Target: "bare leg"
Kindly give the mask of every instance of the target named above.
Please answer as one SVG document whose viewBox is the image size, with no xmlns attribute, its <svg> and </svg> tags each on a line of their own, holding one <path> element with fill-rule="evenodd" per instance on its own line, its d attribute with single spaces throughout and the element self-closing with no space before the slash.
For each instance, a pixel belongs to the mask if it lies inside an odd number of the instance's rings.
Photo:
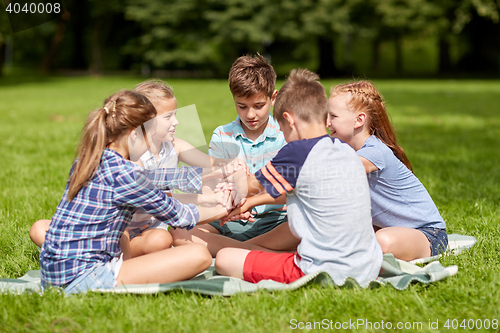
<svg viewBox="0 0 500 333">
<path fill-rule="evenodd" d="M 249 240 L 244 243 L 256 245 L 270 250 L 280 252 L 297 252 L 297 247 L 300 242 L 300 240 L 294 236 L 291 232 L 289 228 L 288 222 L 284 222 L 279 225 L 270 231 Z"/>
<path fill-rule="evenodd" d="M 431 253 L 429 240 L 427 238 L 422 232 L 416 229 L 401 227 L 386 227 L 378 230 L 375 234 L 384 254 L 387 253 L 391 253 L 398 259 L 409 261 L 420 258 L 429 257 Z"/>
<path fill-rule="evenodd" d="M 191 230 L 187 230 L 182 228 L 170 229 L 170 232 L 173 238 L 173 246 L 178 246 L 190 244 L 194 243 L 201 244 L 207 246 L 207 242 L 203 236 L 207 234 L 219 235 L 219 231 L 215 228 L 208 224 L 198 225 Z"/>
<path fill-rule="evenodd" d="M 245 261 L 247 256 L 250 251 L 246 249 L 232 248 L 226 248 L 220 250 L 217 254 L 215 265 L 216 270 L 219 274 L 238 278 L 243 279 L 243 270 Z"/>
<path fill-rule="evenodd" d="M 161 229 L 150 229 L 146 230 L 138 236 L 134 237 L 130 242 L 131 253 L 132 257 L 136 257 L 170 248 L 173 242 L 171 234 L 167 230 Z"/>
<path fill-rule="evenodd" d="M 120 245 L 121 251 L 123 255 L 123 260 L 127 260 L 131 258 L 130 239 L 128 231 L 125 231 L 120 239 Z"/>
<path fill-rule="evenodd" d="M 211 264 L 212 258 L 206 248 L 199 244 L 191 244 L 177 248 L 171 248 L 127 260 L 123 262 L 122 266 L 117 279 L 118 285 L 128 284 L 167 283 L 190 279 L 208 268 Z"/>
<path fill-rule="evenodd" d="M 174 246 L 178 246 L 195 243 L 197 244 L 201 244 L 207 247 L 212 256 L 215 257 L 218 251 L 227 247 L 242 248 L 252 250 L 270 251 L 269 249 L 249 243 L 239 241 L 219 234 L 213 233 L 211 229 L 217 231 L 216 229 L 208 225 L 204 225 L 203 227 L 196 227 L 189 231 L 182 229 L 178 229 L 171 233 L 174 239 Z"/>
<path fill-rule="evenodd" d="M 51 220 L 38 220 L 31 226 L 29 234 L 31 239 L 37 246 L 42 247 L 42 245 L 45 240 L 45 234 L 47 233 Z"/>
</svg>

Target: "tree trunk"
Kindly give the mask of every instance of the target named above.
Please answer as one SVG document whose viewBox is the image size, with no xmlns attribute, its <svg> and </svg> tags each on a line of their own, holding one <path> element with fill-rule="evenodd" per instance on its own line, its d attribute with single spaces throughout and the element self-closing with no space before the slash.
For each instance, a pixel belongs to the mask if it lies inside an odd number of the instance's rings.
<svg viewBox="0 0 500 333">
<path fill-rule="evenodd" d="M 42 73 L 46 73 L 50 72 L 52 65 L 53 60 L 56 58 L 59 49 L 63 39 L 67 23 L 64 19 L 59 22 L 56 33 L 54 34 L 49 52 L 45 55 L 41 62 L 40 66 L 40 70 Z"/>
<path fill-rule="evenodd" d="M 395 53 L 396 57 L 395 62 L 395 66 L 396 74 L 400 75 L 401 74 L 403 73 L 403 48 L 402 35 L 398 33 L 395 37 Z"/>
<path fill-rule="evenodd" d="M 3 69 L 5 62 L 6 45 L 3 41 L 0 45 L 0 77 L 4 76 L 3 75 Z"/>
<path fill-rule="evenodd" d="M 378 35 L 374 40 L 372 44 L 372 70 L 376 72 L 380 71 L 380 59 L 381 39 Z"/>
<path fill-rule="evenodd" d="M 321 36 L 318 38 L 319 56 L 319 67 L 317 72 L 322 78 L 326 78 L 333 77 L 339 74 L 339 72 L 335 64 L 334 57 L 334 43 L 332 39 L 326 38 Z"/>
<path fill-rule="evenodd" d="M 92 60 L 91 64 L 89 69 L 91 73 L 97 75 L 101 75 L 103 71 L 102 51 L 101 32 L 102 28 L 101 19 L 96 19 L 92 28 L 91 38 Z"/>
<path fill-rule="evenodd" d="M 450 57 L 450 47 L 449 43 L 446 39 L 445 37 L 440 37 L 439 42 L 439 69 L 438 69 L 440 74 L 449 73 L 450 73 L 452 69 Z"/>
</svg>

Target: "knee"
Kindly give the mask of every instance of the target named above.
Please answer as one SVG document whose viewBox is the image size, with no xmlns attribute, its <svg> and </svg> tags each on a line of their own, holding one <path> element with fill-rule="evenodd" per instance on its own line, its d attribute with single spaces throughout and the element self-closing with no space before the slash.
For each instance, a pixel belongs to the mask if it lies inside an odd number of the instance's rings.
<svg viewBox="0 0 500 333">
<path fill-rule="evenodd" d="M 148 244 L 153 248 L 151 252 L 155 252 L 170 248 L 171 247 L 173 242 L 172 235 L 167 231 L 162 229 L 158 229 L 153 232 L 149 235 L 148 236 Z"/>
<path fill-rule="evenodd" d="M 50 220 L 37 220 L 31 227 L 29 233 L 31 239 L 37 246 L 41 247 L 43 243 L 45 240 L 45 235 L 47 231 L 50 224 Z"/>
<path fill-rule="evenodd" d="M 206 246 L 199 244 L 191 244 L 189 247 L 191 252 L 191 256 L 190 256 L 200 269 L 204 270 L 211 266 L 212 262 L 212 256 L 208 250 Z"/>
<path fill-rule="evenodd" d="M 228 266 L 230 262 L 231 257 L 231 253 L 230 249 L 226 248 L 223 248 L 217 252 L 215 262 L 215 268 L 218 273 L 222 275 L 229 275 L 229 271 Z"/>
<path fill-rule="evenodd" d="M 386 233 L 385 233 L 380 230 L 375 234 L 378 242 L 384 254 L 389 253 L 393 253 L 394 245 L 394 241 L 392 237 Z"/>
</svg>

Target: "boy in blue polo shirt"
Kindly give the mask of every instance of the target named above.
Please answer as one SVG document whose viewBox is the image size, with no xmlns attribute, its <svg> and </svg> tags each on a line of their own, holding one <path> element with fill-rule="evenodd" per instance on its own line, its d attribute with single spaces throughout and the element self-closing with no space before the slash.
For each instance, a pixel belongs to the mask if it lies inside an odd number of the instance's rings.
<svg viewBox="0 0 500 333">
<path fill-rule="evenodd" d="M 230 160 L 236 158 L 243 160 L 252 173 L 256 172 L 271 160 L 286 143 L 278 124 L 269 113 L 278 93 L 275 89 L 276 74 L 273 68 L 263 56 L 258 54 L 253 56 L 242 56 L 233 63 L 229 75 L 229 87 L 233 95 L 238 116 L 232 123 L 220 126 L 213 132 L 209 147 L 209 155 L 215 158 L 220 158 Z M 219 235 L 240 241 L 246 241 L 270 231 L 283 222 L 287 221 L 286 211 L 283 205 L 263 205 L 255 207 L 252 213 L 254 222 L 243 220 L 232 221 L 220 226 L 219 221 L 195 228 L 189 231 L 180 229 L 173 231 L 174 242 L 175 246 L 193 242 L 206 244 L 213 255 L 228 241 Z"/>
<path fill-rule="evenodd" d="M 231 214 L 238 214 L 248 209 L 250 198 L 262 198 L 259 202 L 286 203 L 288 208 L 288 225 L 291 232 L 300 242 L 295 253 L 272 253 L 264 251 L 228 247 L 220 250 L 216 256 L 215 266 L 218 273 L 243 279 L 253 283 L 268 279 L 284 283 L 290 283 L 308 274 L 320 271 L 326 271 L 337 285 L 343 285 L 347 278 L 353 278 L 364 288 L 377 277 L 382 263 L 382 251 L 376 239 L 372 225 L 369 187 L 363 165 L 353 148 L 336 138 L 329 137 L 325 127 L 328 109 L 326 94 L 315 73 L 303 69 L 292 71 L 277 96 L 274 116 L 279 123 L 288 144 L 282 148 L 274 158 L 256 173 L 249 176 L 239 170 L 228 179 L 235 183 L 236 197 L 235 202 L 240 202 L 240 198 L 249 196 L 248 200 Z"/>
</svg>

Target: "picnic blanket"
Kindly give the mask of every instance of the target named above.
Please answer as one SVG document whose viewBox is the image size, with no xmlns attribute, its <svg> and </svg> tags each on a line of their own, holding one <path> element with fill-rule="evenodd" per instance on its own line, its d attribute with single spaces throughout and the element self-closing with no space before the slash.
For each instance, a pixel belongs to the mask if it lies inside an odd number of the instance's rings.
<svg viewBox="0 0 500 333">
<path fill-rule="evenodd" d="M 327 272 L 318 272 L 309 274 L 289 284 L 285 284 L 269 280 L 265 280 L 255 284 L 235 278 L 218 275 L 213 266 L 191 280 L 172 283 L 158 284 L 126 285 L 116 287 L 111 289 L 93 290 L 97 292 L 108 293 L 124 293 L 147 294 L 161 293 L 176 290 L 180 290 L 207 295 L 229 296 L 239 293 L 249 293 L 264 290 L 272 291 L 279 290 L 293 290 L 311 284 L 322 286 L 335 285 Z M 389 285 L 399 290 L 405 289 L 412 283 L 432 283 L 457 274 L 458 269 L 456 265 L 444 267 L 437 261 L 432 262 L 421 268 L 413 263 L 395 259 L 392 254 L 385 254 L 380 274 L 377 279 L 369 283 L 368 288 L 374 288 Z M 22 277 L 18 279 L 0 279 L 0 293 L 41 292 L 40 283 L 40 270 L 36 271 L 29 271 Z M 452 241 L 446 254 L 458 254 L 475 244 L 475 237 L 452 234 L 448 236 Z M 340 287 L 354 287 L 359 285 L 354 279 L 348 277 Z"/>
</svg>

